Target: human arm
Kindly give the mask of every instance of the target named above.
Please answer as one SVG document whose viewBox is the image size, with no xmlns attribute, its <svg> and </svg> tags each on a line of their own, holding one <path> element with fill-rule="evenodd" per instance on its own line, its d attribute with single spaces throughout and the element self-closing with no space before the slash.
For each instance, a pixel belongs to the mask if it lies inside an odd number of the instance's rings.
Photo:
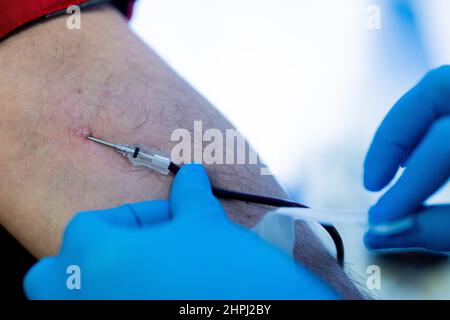
<svg viewBox="0 0 450 320">
<path fill-rule="evenodd" d="M 118 154 L 87 141 L 85 135 L 90 134 L 115 142 L 130 143 L 143 143 L 152 148 L 169 153 L 175 143 L 170 140 L 172 132 L 179 127 L 192 131 L 194 121 L 202 120 L 204 129 L 215 128 L 222 132 L 233 127 L 215 108 L 182 79 L 132 33 L 121 16 L 109 7 L 97 8 L 82 13 L 82 30 L 67 30 L 64 15 L 32 27 L 0 43 L 0 56 L 1 72 L 0 99 L 3 103 L 3 113 L 0 119 L 0 142 L 7 147 L 0 151 L 0 169 L 3 179 L 0 185 L 0 221 L 28 250 L 38 257 L 55 254 L 59 246 L 63 228 L 75 212 L 106 208 L 126 203 L 167 197 L 171 178 L 143 170 L 132 169 Z M 316 273 L 353 297 L 359 295 L 351 282 L 307 226 L 298 224 L 296 256 Z M 260 176 L 260 165 L 207 165 L 207 171 L 214 185 L 245 192 L 284 197 L 285 193 L 272 176 Z M 223 201 L 223 206 L 232 219 L 246 226 L 253 226 L 269 208 L 232 201 Z"/>
</svg>

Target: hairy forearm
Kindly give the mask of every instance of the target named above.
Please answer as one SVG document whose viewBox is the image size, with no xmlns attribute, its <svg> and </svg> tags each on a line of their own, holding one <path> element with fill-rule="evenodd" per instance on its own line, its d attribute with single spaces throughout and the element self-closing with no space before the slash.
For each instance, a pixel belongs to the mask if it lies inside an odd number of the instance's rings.
<svg viewBox="0 0 450 320">
<path fill-rule="evenodd" d="M 0 222 L 36 256 L 53 254 L 57 251 L 64 226 L 73 214 L 82 210 L 106 208 L 129 202 L 167 197 L 172 178 L 145 171 L 132 169 L 121 156 L 85 140 L 88 133 L 119 143 L 139 142 L 158 150 L 170 153 L 175 143 L 170 138 L 173 131 L 178 128 L 193 129 L 194 121 L 203 121 L 203 130 L 215 128 L 222 132 L 233 127 L 226 119 L 131 33 L 122 18 L 112 9 L 107 7 L 82 13 L 82 30 L 67 30 L 64 16 L 32 27 L 0 43 L 0 102 L 3 106 L 0 121 L 0 142 L 5 147 L 0 152 L 0 171 L 4 180 L 0 184 Z M 207 165 L 210 178 L 214 184 L 231 189 L 276 196 L 286 196 L 273 177 L 260 175 L 260 167 L 254 164 Z M 320 243 L 303 224 L 298 229 L 296 256 L 314 270 L 345 291 L 352 292 L 353 288 Z M 222 201 L 232 220 L 251 227 L 269 208 L 233 201 Z"/>
</svg>

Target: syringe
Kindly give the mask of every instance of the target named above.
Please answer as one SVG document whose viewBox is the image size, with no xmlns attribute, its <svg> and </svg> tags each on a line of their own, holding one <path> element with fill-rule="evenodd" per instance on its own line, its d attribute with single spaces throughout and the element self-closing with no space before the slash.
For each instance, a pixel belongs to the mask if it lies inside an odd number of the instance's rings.
<svg viewBox="0 0 450 320">
<path fill-rule="evenodd" d="M 165 175 L 169 174 L 170 159 L 163 156 L 153 151 L 147 149 L 143 149 L 140 145 L 118 144 L 111 143 L 100 139 L 89 136 L 87 139 L 91 141 L 95 142 L 114 149 L 120 153 L 128 159 L 133 165 L 146 167 L 153 170 Z"/>
</svg>

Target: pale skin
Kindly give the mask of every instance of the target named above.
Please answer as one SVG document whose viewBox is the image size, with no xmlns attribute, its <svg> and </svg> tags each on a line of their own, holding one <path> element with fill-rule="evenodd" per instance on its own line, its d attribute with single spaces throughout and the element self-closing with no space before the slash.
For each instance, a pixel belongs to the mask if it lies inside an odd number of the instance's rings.
<svg viewBox="0 0 450 320">
<path fill-rule="evenodd" d="M 82 12 L 82 30 L 70 30 L 66 28 L 66 17 L 58 17 L 29 27 L 0 42 L 0 102 L 2 111 L 0 119 L 0 170 L 2 178 L 0 185 L 0 223 L 36 257 L 56 254 L 64 228 L 70 218 L 79 211 L 109 208 L 125 203 L 153 199 L 167 198 L 172 177 L 133 168 L 117 153 L 86 140 L 88 134 L 119 143 L 140 143 L 158 150 L 170 151 L 176 143 L 170 141 L 171 133 L 177 128 L 193 129 L 194 121 L 202 120 L 204 129 L 216 128 L 223 132 L 233 126 L 209 103 L 172 70 L 130 31 L 123 16 L 108 6 Z M 358 291 L 307 226 L 298 223 L 295 257 L 348 298 L 359 298 Z M 267 195 L 286 197 L 285 193 L 273 177 L 260 175 L 259 165 L 212 165 L 206 167 L 212 183 L 230 189 Z M 221 201 L 231 219 L 248 227 L 252 226 L 271 208 L 234 201 Z"/>
</svg>

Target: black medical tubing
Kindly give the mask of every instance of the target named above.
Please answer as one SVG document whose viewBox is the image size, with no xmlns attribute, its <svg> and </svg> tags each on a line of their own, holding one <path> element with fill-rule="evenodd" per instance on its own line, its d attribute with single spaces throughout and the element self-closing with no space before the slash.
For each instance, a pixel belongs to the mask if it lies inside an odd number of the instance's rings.
<svg viewBox="0 0 450 320">
<path fill-rule="evenodd" d="M 309 208 L 305 205 L 292 201 L 274 197 L 270 197 L 229 190 L 228 190 L 212 186 L 212 192 L 217 198 L 242 201 L 277 207 L 288 207 Z M 344 263 L 344 245 L 339 233 L 334 226 L 321 224 L 322 226 L 328 233 L 332 239 L 336 248 L 336 258 L 339 266 L 343 267 Z M 171 162 L 168 169 L 172 174 L 176 175 L 180 168 L 179 166 Z"/>
</svg>

